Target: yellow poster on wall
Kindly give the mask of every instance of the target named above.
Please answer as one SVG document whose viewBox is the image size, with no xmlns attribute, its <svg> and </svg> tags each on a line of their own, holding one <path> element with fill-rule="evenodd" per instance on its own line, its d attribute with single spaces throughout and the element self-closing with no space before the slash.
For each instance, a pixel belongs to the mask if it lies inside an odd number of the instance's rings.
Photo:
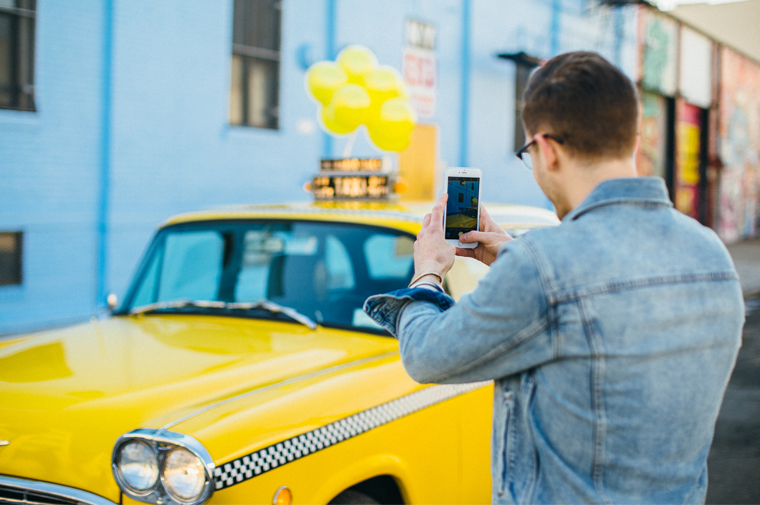
<svg viewBox="0 0 760 505">
<path fill-rule="evenodd" d="M 699 191 L 701 151 L 701 109 L 685 102 L 680 109 L 677 130 L 677 166 L 675 182 L 675 205 L 678 210 L 695 219 L 699 219 L 699 206 L 700 196 Z"/>
<path fill-rule="evenodd" d="M 436 172 L 437 148 L 437 126 L 431 125 L 417 124 L 412 131 L 411 140 L 407 148 L 399 154 L 399 175 L 403 180 L 407 190 L 399 196 L 402 201 L 429 201 L 434 199 Z"/>
</svg>

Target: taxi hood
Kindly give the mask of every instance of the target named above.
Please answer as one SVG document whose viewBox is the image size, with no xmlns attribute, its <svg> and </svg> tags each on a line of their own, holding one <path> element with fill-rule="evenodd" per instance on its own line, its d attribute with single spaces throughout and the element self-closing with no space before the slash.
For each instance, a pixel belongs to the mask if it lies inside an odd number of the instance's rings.
<svg viewBox="0 0 760 505">
<path fill-rule="evenodd" d="M 150 315 L 115 317 L 62 330 L 46 332 L 0 342 L 0 438 L 11 443 L 0 449 L 0 474 L 46 480 L 87 490 L 118 502 L 119 491 L 111 475 L 110 454 L 116 439 L 126 432 L 143 427 L 159 428 L 175 422 L 217 402 L 260 387 L 274 384 L 368 357 L 395 351 L 398 343 L 392 338 L 324 328 L 313 330 L 298 324 L 232 317 Z"/>
</svg>

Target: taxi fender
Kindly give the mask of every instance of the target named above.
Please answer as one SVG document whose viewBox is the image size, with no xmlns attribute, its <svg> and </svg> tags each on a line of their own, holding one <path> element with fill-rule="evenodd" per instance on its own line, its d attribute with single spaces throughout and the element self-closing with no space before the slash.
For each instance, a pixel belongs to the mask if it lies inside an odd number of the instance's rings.
<svg viewBox="0 0 760 505">
<path fill-rule="evenodd" d="M 330 476 L 319 490 L 314 495 L 315 503 L 327 503 L 343 491 L 351 487 L 374 477 L 387 475 L 393 478 L 398 486 L 405 503 L 413 503 L 414 491 L 408 487 L 408 483 L 412 482 L 410 469 L 407 463 L 397 456 L 392 454 L 376 454 L 355 461 L 351 464 L 341 468 Z"/>
</svg>

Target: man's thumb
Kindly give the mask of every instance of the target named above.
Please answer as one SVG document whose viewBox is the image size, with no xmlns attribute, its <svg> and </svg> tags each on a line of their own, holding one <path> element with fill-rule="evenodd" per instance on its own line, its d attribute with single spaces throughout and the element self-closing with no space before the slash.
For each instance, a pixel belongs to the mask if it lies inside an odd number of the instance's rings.
<svg viewBox="0 0 760 505">
<path fill-rule="evenodd" d="M 478 242 L 482 242 L 486 237 L 486 233 L 477 231 L 470 231 L 460 237 L 459 240 L 464 243 Z"/>
</svg>

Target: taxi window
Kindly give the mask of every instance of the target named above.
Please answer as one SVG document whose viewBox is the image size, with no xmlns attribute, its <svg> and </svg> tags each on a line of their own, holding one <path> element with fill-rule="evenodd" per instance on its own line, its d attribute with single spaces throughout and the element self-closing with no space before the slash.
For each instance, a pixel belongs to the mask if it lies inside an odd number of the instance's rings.
<svg viewBox="0 0 760 505">
<path fill-rule="evenodd" d="M 197 299 L 211 299 L 216 296 L 222 271 L 223 238 L 220 233 L 213 231 L 200 231 L 175 234 L 167 236 L 163 254 L 174 261 L 163 261 L 161 273 L 161 280 L 158 291 L 158 301 L 172 300 L 180 298 Z"/>
<path fill-rule="evenodd" d="M 148 267 L 143 281 L 137 290 L 132 303 L 135 307 L 146 305 L 154 302 L 155 298 L 155 293 L 158 267 L 161 262 L 161 254 L 157 254 L 152 257 Z"/>
<path fill-rule="evenodd" d="M 134 303 L 138 306 L 158 302 L 180 299 L 212 299 L 217 292 L 222 270 L 223 237 L 215 231 L 197 231 L 172 234 L 167 237 L 159 254 L 154 255 L 144 281 L 137 292 Z M 172 261 L 161 261 L 167 255 Z"/>
<path fill-rule="evenodd" d="M 285 244 L 282 239 L 262 230 L 252 230 L 245 233 L 243 243 L 243 254 L 241 266 L 236 286 L 235 295 L 235 301 L 255 301 L 264 299 L 266 294 L 270 261 L 272 254 L 282 254 Z"/>
<path fill-rule="evenodd" d="M 408 277 L 413 264 L 413 246 L 414 242 L 409 236 L 398 236 L 383 234 L 374 234 L 364 242 L 364 251 L 367 261 L 370 277 L 375 279 L 394 278 L 400 279 Z"/>
<path fill-rule="evenodd" d="M 333 236 L 328 236 L 325 241 L 325 255 L 327 274 L 327 290 L 346 290 L 355 288 L 355 280 L 353 270 L 353 265 L 345 246 L 340 240 Z"/>
<path fill-rule="evenodd" d="M 318 281 L 327 292 L 354 288 L 355 284 L 352 262 L 343 243 L 333 235 L 328 235 L 323 238 L 324 250 L 322 262 L 318 262 L 318 250 L 320 239 L 316 234 L 296 234 L 284 232 L 269 232 L 258 230 L 245 233 L 243 259 L 236 285 L 235 302 L 259 301 L 267 298 L 273 273 L 271 269 L 277 260 L 273 260 L 273 255 L 291 258 L 287 262 L 292 265 L 300 261 L 308 271 L 300 272 L 306 282 L 312 274 L 308 269 L 306 264 L 311 261 L 313 269 L 322 269 L 322 273 L 313 271 L 313 275 L 323 275 L 324 279 Z M 279 293 L 279 288 L 271 290 Z"/>
<path fill-rule="evenodd" d="M 219 313 L 244 316 L 228 305 L 266 300 L 294 309 L 322 325 L 379 329 L 362 311 L 363 303 L 369 296 L 406 287 L 412 275 L 413 237 L 394 230 L 345 223 L 275 220 L 258 220 L 243 222 L 213 222 L 178 225 L 159 232 L 140 275 L 125 300 L 121 313 L 160 302 L 180 300 L 223 302 L 159 308 L 176 312 Z M 250 317 L 268 317 L 257 312 Z"/>
</svg>

